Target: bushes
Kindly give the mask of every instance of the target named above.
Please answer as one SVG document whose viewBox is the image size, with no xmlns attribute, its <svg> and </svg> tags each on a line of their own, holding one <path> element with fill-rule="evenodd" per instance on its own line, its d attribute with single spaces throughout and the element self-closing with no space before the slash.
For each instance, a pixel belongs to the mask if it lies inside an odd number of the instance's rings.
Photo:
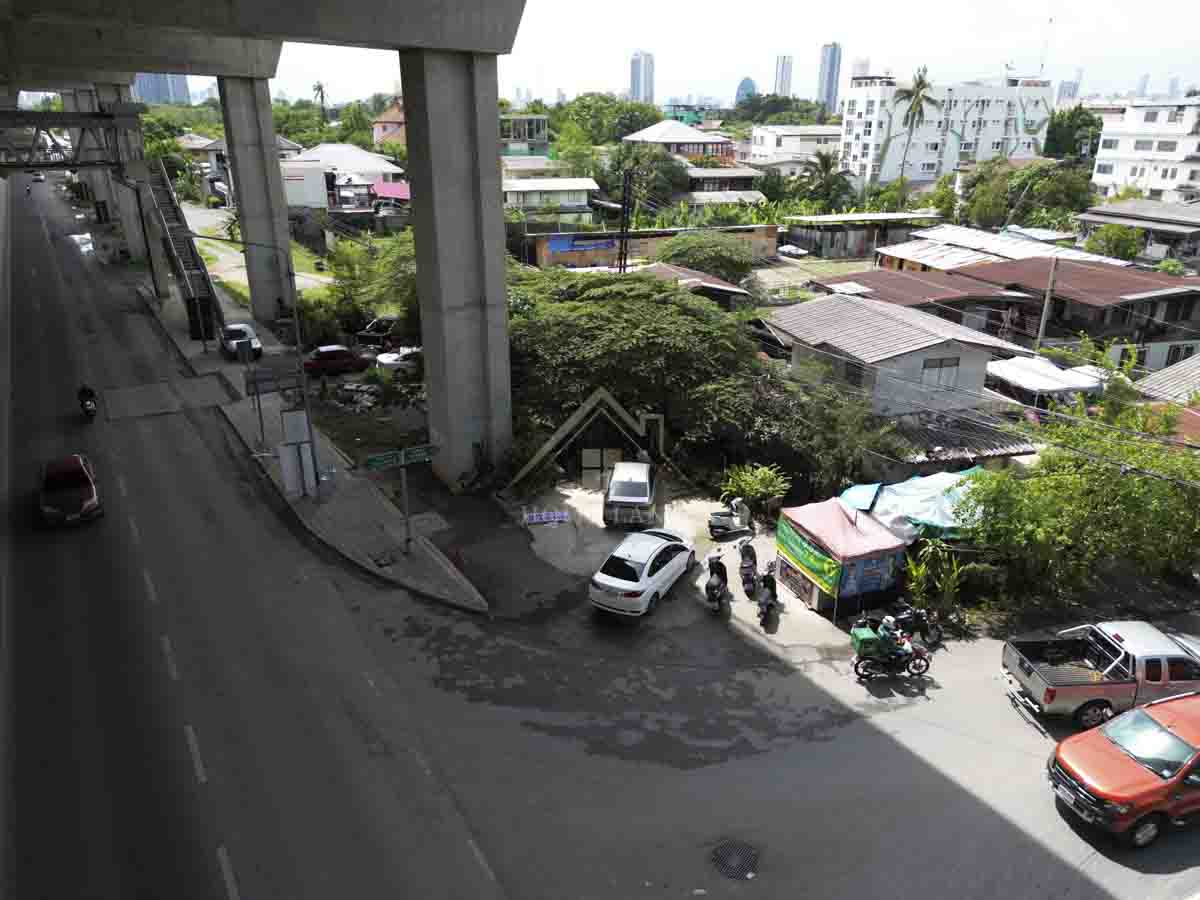
<svg viewBox="0 0 1200 900">
<path fill-rule="evenodd" d="M 721 500 L 741 497 L 753 507 L 768 499 L 785 496 L 791 490 L 792 480 L 776 465 L 740 465 L 731 467 L 726 474 L 722 486 Z"/>
<path fill-rule="evenodd" d="M 717 232 L 693 232 L 678 235 L 664 242 L 657 255 L 656 260 L 701 271 L 736 284 L 750 274 L 753 259 L 748 247 L 735 237 Z"/>
</svg>

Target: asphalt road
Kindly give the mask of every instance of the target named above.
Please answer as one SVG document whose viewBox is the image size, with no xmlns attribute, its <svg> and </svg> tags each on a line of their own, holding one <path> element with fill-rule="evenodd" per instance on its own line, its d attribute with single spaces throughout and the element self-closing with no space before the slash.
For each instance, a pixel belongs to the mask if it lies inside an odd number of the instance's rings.
<svg viewBox="0 0 1200 900">
<path fill-rule="evenodd" d="M 733 636 L 681 589 L 645 624 L 614 623 L 589 614 L 578 578 L 547 583 L 560 602 L 537 619 L 491 622 L 423 604 L 345 570 L 293 528 L 213 409 L 79 423 L 72 395 L 83 377 L 102 390 L 102 410 L 117 406 L 123 389 L 183 374 L 130 291 L 113 289 L 69 235 L 73 220 L 59 198 L 26 202 L 17 176 L 14 219 L 12 476 L 16 621 L 16 867 L 20 897 L 466 898 L 817 897 L 833 900 L 892 896 L 1184 900 L 1200 893 L 1200 833 L 1182 832 L 1135 856 L 1078 827 L 1056 808 L 1041 771 L 1053 740 L 1028 726 L 1003 699 L 995 642 L 958 643 L 938 654 L 927 682 L 861 685 L 848 675 L 848 652 L 795 672 Z M 40 459 L 79 448 L 94 456 L 108 504 L 106 519 L 78 530 L 43 533 L 29 527 L 31 493 Z M 747 841 L 760 851 L 753 881 L 724 879 L 709 861 L 723 840 Z"/>
</svg>

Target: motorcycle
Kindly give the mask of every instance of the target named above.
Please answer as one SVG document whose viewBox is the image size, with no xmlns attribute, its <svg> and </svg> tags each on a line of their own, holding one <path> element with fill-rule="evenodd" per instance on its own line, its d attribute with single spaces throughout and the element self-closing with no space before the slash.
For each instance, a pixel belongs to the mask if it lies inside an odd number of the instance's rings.
<svg viewBox="0 0 1200 900">
<path fill-rule="evenodd" d="M 757 555 L 749 537 L 737 544 L 741 560 L 739 570 L 743 590 L 747 598 L 753 600 L 756 588 L 758 580 Z"/>
<path fill-rule="evenodd" d="M 905 673 L 915 677 L 923 676 L 930 668 L 929 654 L 925 647 L 913 644 L 906 634 L 903 638 L 904 650 L 878 655 L 858 656 L 854 661 L 854 672 L 859 679 L 866 680 L 878 676 L 897 676 Z"/>
<path fill-rule="evenodd" d="M 731 610 L 732 596 L 728 588 L 728 573 L 719 550 L 714 550 L 707 558 L 709 577 L 705 585 L 705 596 L 712 612 L 727 622 L 731 617 Z"/>
<path fill-rule="evenodd" d="M 754 528 L 749 507 L 742 498 L 733 498 L 725 509 L 718 512 L 710 513 L 708 526 L 711 537 L 715 539 L 744 532 L 754 534 Z"/>
<path fill-rule="evenodd" d="M 934 647 L 941 643 L 944 637 L 944 631 L 936 611 L 917 608 L 902 600 L 896 602 L 892 608 L 892 614 L 896 621 L 897 626 L 903 633 L 919 635 L 923 644 L 927 647 Z M 854 623 L 854 627 L 867 627 L 877 631 L 882 621 L 879 617 L 869 617 L 863 616 Z"/>
<path fill-rule="evenodd" d="M 85 419 L 89 421 L 94 419 L 98 410 L 97 404 L 95 398 L 87 398 L 79 402 Z"/>
<path fill-rule="evenodd" d="M 776 562 L 772 561 L 768 564 L 766 573 L 761 577 L 759 589 L 755 598 L 758 608 L 758 617 L 760 626 L 766 634 L 773 635 L 778 631 L 781 615 L 784 608 L 783 603 L 779 600 L 774 575 Z"/>
</svg>

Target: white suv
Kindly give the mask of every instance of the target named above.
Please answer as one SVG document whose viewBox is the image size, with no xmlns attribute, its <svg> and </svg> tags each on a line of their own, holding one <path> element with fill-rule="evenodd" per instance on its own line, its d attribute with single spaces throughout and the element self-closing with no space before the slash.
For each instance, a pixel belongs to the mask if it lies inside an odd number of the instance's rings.
<svg viewBox="0 0 1200 900">
<path fill-rule="evenodd" d="M 589 584 L 589 598 L 593 606 L 605 611 L 626 616 L 643 616 L 653 612 L 659 600 L 668 593 L 680 576 L 691 569 L 695 562 L 694 546 L 680 534 L 664 529 L 651 529 L 628 535 L 606 560 Z"/>
</svg>

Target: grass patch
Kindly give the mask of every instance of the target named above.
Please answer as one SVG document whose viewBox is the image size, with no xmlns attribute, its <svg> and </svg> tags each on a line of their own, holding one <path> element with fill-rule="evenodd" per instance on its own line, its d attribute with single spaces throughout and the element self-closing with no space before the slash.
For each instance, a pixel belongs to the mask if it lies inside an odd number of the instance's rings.
<svg viewBox="0 0 1200 900">
<path fill-rule="evenodd" d="M 224 290 L 227 295 L 238 305 L 244 308 L 249 309 L 251 305 L 250 293 L 248 285 L 219 278 L 212 278 L 214 284 Z"/>
<path fill-rule="evenodd" d="M 795 263 L 812 277 L 832 277 L 873 270 L 874 266 L 873 258 L 855 259 L 825 259 L 808 257 Z"/>
<path fill-rule="evenodd" d="M 291 248 L 294 271 L 309 274 L 324 274 L 317 271 L 315 264 L 319 257 L 308 248 L 292 239 Z"/>
<path fill-rule="evenodd" d="M 359 465 L 368 456 L 397 448 L 423 443 L 428 439 L 426 429 L 406 430 L 400 427 L 388 412 L 355 414 L 316 402 L 313 407 L 313 424 L 329 437 L 342 452 Z"/>
<path fill-rule="evenodd" d="M 197 248 L 202 259 L 207 266 L 211 267 L 219 261 L 217 256 L 208 249 L 202 246 Z"/>
</svg>

